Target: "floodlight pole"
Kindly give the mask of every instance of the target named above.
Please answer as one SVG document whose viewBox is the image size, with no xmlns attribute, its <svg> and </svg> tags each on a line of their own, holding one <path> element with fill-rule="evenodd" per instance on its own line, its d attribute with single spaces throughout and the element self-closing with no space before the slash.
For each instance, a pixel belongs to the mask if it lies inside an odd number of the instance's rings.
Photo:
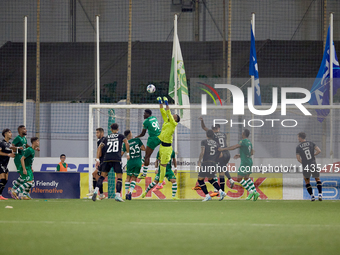
<svg viewBox="0 0 340 255">
<path fill-rule="evenodd" d="M 253 102 L 255 106 L 255 79 L 253 74 L 251 77 L 251 86 L 252 88 Z M 251 19 L 252 30 L 254 35 L 254 41 L 255 39 L 255 14 L 253 11 Z M 252 126 L 251 129 L 251 142 L 254 149 L 255 137 L 254 130 L 254 126 Z M 254 119 L 254 115 L 252 112 L 252 119 Z M 255 158 L 254 154 L 253 156 L 253 160 Z"/>
<path fill-rule="evenodd" d="M 333 38 L 333 13 L 330 13 L 330 46 L 329 44 L 330 52 L 329 54 L 330 58 L 330 106 L 332 106 L 333 106 L 333 61 L 334 57 Z M 331 107 L 330 110 L 330 159 L 333 160 L 333 108 Z"/>
<path fill-rule="evenodd" d="M 100 104 L 100 57 L 99 38 L 99 15 L 96 15 L 96 56 L 96 91 L 97 89 L 96 98 L 96 102 L 99 106 Z M 100 115 L 98 111 L 97 113 L 97 126 L 99 129 L 100 125 Z"/>
<path fill-rule="evenodd" d="M 24 16 L 24 50 L 23 48 L 24 53 L 23 74 L 23 125 L 27 126 L 26 125 L 27 117 L 26 113 L 27 115 L 27 16 Z"/>
</svg>

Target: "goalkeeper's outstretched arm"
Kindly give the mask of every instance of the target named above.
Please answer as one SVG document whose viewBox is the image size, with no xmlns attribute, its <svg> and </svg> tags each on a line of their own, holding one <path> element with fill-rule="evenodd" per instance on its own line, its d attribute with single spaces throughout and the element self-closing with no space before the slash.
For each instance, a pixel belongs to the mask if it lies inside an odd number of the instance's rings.
<svg viewBox="0 0 340 255">
<path fill-rule="evenodd" d="M 164 111 L 162 99 L 161 97 L 158 97 L 157 100 L 159 104 L 160 108 L 160 111 L 164 122 L 168 121 L 168 119 L 165 109 Z"/>
</svg>

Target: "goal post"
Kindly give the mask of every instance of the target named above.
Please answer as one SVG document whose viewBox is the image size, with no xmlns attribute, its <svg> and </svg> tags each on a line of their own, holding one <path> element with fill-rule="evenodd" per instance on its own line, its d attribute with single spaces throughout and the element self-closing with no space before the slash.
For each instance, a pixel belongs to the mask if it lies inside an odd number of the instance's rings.
<svg viewBox="0 0 340 255">
<path fill-rule="evenodd" d="M 128 110 L 126 109 L 134 110 L 138 110 L 141 118 L 145 109 L 149 109 L 154 110 L 159 109 L 159 104 L 132 104 L 128 105 L 114 104 L 115 105 L 109 104 L 101 104 L 99 105 L 95 104 L 91 104 L 89 107 L 89 118 L 88 137 L 89 141 L 88 145 L 89 175 L 89 192 L 93 191 L 92 182 L 92 174 L 95 169 L 95 164 L 94 160 L 97 149 L 94 142 L 95 138 L 95 131 L 97 124 L 94 119 L 96 115 L 103 114 L 99 111 L 103 109 Z M 136 127 L 136 112 L 130 114 L 130 123 L 131 128 Z M 126 115 L 122 114 L 124 115 L 116 117 L 116 121 L 118 119 L 124 120 L 124 122 L 119 123 L 120 127 L 119 126 L 120 132 L 124 132 L 121 126 L 125 126 Z M 170 105 L 170 110 L 191 109 L 188 106 Z M 142 131 L 142 124 L 143 120 L 141 119 L 139 123 L 140 127 L 139 129 L 134 128 L 134 133 Z M 102 121 L 100 122 L 101 126 L 107 126 L 104 124 L 105 118 L 98 118 Z M 160 112 L 157 120 L 161 121 Z M 198 109 L 200 106 L 195 107 Z"/>
</svg>

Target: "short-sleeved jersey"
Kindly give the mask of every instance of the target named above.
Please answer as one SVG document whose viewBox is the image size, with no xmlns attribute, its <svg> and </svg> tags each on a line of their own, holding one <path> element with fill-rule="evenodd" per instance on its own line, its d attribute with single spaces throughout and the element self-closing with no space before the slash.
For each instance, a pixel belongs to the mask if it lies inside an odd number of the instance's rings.
<svg viewBox="0 0 340 255">
<path fill-rule="evenodd" d="M 25 167 L 27 168 L 31 168 L 34 160 L 35 152 L 33 148 L 31 147 L 30 147 L 26 149 L 23 156 L 25 157 Z"/>
<path fill-rule="evenodd" d="M 149 130 L 148 131 L 148 133 L 150 137 L 160 136 L 158 135 L 162 132 L 161 131 L 157 118 L 153 116 L 151 116 L 144 120 L 143 125 L 143 129 Z"/>
<path fill-rule="evenodd" d="M 128 161 L 135 160 L 141 160 L 141 148 L 143 144 L 141 140 L 138 138 L 133 138 L 129 140 L 128 141 L 130 149 L 129 153 L 130 157 L 130 160 Z M 126 152 L 126 147 L 124 142 L 123 145 L 123 152 Z"/>
<path fill-rule="evenodd" d="M 101 164 L 104 160 L 104 159 L 106 152 L 106 148 L 104 145 L 102 148 L 102 153 L 100 158 L 99 159 Z M 99 147 L 100 144 L 103 143 L 104 139 L 105 141 L 105 137 L 100 138 L 102 139 L 98 139 L 97 143 L 97 147 Z"/>
<path fill-rule="evenodd" d="M 18 157 L 19 159 L 19 161 L 22 155 L 23 155 L 25 150 L 26 150 L 27 144 L 27 140 L 25 136 L 23 137 L 22 137 L 18 135 L 13 141 L 12 144 L 17 147 L 23 147 L 23 150 L 20 150 L 20 148 L 17 152 L 16 158 Z"/>
<path fill-rule="evenodd" d="M 253 148 L 252 145 L 252 144 L 249 139 L 245 138 L 239 142 L 239 145 L 241 145 L 239 152 L 240 152 L 241 164 L 252 164 L 251 152 Z"/>
<path fill-rule="evenodd" d="M 1 152 L 8 154 L 12 153 L 12 150 L 10 149 L 11 145 L 11 142 L 7 142 L 4 140 L 3 139 L 0 143 Z M 9 161 L 10 157 L 6 156 L 0 156 L 0 165 L 5 166 L 7 166 Z"/>
<path fill-rule="evenodd" d="M 173 149 L 171 156 L 171 158 L 167 165 L 167 168 L 171 167 L 170 168 L 171 170 L 172 166 L 172 159 L 175 158 L 175 153 Z M 161 160 L 159 153 L 158 151 L 156 158 L 157 160 Z"/>
<path fill-rule="evenodd" d="M 307 141 L 300 143 L 296 148 L 296 154 L 299 154 L 302 160 L 302 164 L 304 167 L 309 164 L 315 163 L 314 149 L 316 145 L 312 142 L 308 141 Z"/>
<path fill-rule="evenodd" d="M 216 162 L 217 162 L 218 159 L 221 152 L 219 150 L 218 152 L 219 144 L 215 139 L 206 139 L 201 141 L 201 147 L 204 147 L 205 149 L 203 157 L 203 162 L 207 161 Z"/>
<path fill-rule="evenodd" d="M 217 132 L 215 134 L 214 132 L 214 137 L 217 142 L 218 142 L 220 147 L 222 148 L 227 147 L 227 135 L 225 133 Z"/>
<path fill-rule="evenodd" d="M 106 152 L 104 158 L 104 162 L 111 161 L 121 162 L 121 152 L 123 141 L 125 138 L 125 136 L 121 134 L 115 133 L 113 133 L 104 138 L 103 142 L 105 149 L 106 147 Z"/>
</svg>

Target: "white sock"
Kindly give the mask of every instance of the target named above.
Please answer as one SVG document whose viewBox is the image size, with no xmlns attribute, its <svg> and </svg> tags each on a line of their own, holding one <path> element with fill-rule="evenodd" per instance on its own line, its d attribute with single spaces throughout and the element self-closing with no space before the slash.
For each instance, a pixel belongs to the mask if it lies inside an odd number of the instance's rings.
<svg viewBox="0 0 340 255">
<path fill-rule="evenodd" d="M 210 197 L 210 195 L 208 194 L 206 194 L 206 197 Z"/>
<path fill-rule="evenodd" d="M 126 181 L 125 184 L 125 194 L 128 194 L 129 192 L 130 184 L 131 183 Z"/>
<path fill-rule="evenodd" d="M 120 197 L 120 193 L 115 193 L 116 198 L 117 197 Z"/>
<path fill-rule="evenodd" d="M 95 194 L 97 194 L 99 190 L 99 187 L 96 187 L 94 191 Z"/>
</svg>

